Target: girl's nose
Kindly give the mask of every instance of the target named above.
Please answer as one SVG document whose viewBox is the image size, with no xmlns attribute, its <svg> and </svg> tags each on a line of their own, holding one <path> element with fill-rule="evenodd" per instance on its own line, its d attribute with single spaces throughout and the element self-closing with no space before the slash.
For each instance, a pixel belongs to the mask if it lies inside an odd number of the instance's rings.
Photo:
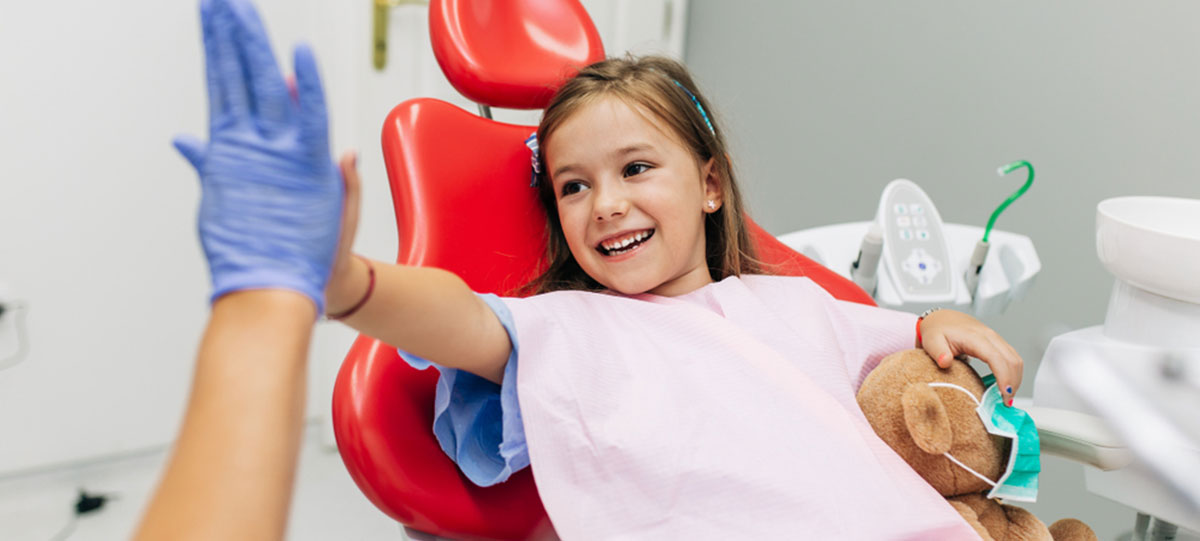
<svg viewBox="0 0 1200 541">
<path fill-rule="evenodd" d="M 595 220 L 601 222 L 617 218 L 623 216 L 628 212 L 630 204 L 627 195 L 624 191 L 618 188 L 598 188 L 596 194 L 594 206 Z"/>
</svg>

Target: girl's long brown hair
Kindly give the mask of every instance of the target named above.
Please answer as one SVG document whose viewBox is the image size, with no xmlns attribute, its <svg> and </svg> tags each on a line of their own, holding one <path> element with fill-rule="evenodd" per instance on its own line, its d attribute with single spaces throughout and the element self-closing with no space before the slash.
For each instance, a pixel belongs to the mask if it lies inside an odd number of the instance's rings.
<svg viewBox="0 0 1200 541">
<path fill-rule="evenodd" d="M 539 197 L 547 215 L 547 270 L 525 286 L 526 291 L 540 293 L 561 290 L 597 290 L 605 288 L 585 273 L 571 253 L 558 216 L 556 195 L 547 173 L 544 150 L 555 131 L 568 118 L 582 107 L 605 97 L 616 97 L 653 115 L 703 163 L 714 159 L 713 172 L 719 181 L 723 204 L 717 211 L 707 214 L 705 219 L 706 259 L 711 277 L 717 281 L 733 275 L 758 273 L 759 269 L 743 216 L 743 204 L 726 148 L 725 140 L 708 101 L 704 99 L 684 66 L 673 59 L 657 56 L 612 58 L 587 66 L 559 89 L 545 111 L 536 135 L 542 152 L 538 182 Z M 689 90 L 707 114 L 708 122 L 685 89 Z"/>
</svg>

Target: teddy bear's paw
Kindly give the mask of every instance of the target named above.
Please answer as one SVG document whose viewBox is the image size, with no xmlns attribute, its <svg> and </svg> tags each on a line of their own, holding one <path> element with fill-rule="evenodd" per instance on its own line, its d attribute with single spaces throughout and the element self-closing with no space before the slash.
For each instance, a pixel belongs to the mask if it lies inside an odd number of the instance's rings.
<svg viewBox="0 0 1200 541">
<path fill-rule="evenodd" d="M 966 504 L 960 501 L 948 500 L 950 504 L 976 532 L 980 536 L 983 541 L 995 541 L 986 528 L 980 522 L 976 511 Z"/>
<path fill-rule="evenodd" d="M 1049 529 L 1054 541 L 1098 541 L 1098 537 L 1091 528 L 1084 523 L 1076 519 L 1068 518 L 1059 520 L 1050 526 Z"/>
<path fill-rule="evenodd" d="M 1044 523 L 1031 513 L 1023 508 L 1009 505 L 1001 505 L 1000 507 L 1005 515 L 1007 522 L 1003 539 L 1007 541 L 1051 541 L 1055 539 Z"/>
</svg>

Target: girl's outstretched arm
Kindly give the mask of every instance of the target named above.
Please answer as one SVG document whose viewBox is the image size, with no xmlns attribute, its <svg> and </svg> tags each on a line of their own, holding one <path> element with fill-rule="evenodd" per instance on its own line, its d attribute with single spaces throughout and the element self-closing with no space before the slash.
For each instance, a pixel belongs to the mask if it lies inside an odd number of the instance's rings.
<svg viewBox="0 0 1200 541">
<path fill-rule="evenodd" d="M 371 261 L 376 281 L 373 291 L 361 307 L 342 321 L 356 330 L 442 366 L 465 370 L 500 384 L 511 347 L 509 337 L 493 311 L 456 274 L 437 268 L 414 267 Z M 357 225 L 361 183 L 353 160 L 341 162 L 341 171 L 346 184 L 346 202 L 337 257 L 326 292 L 327 313 L 336 314 L 351 308 L 363 298 L 369 287 L 368 264 L 350 252 Z"/>
</svg>

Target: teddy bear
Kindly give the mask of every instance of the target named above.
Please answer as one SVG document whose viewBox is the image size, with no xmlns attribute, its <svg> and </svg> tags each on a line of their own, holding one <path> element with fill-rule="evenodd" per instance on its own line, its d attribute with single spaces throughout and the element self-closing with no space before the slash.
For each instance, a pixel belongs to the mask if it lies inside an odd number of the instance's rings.
<svg viewBox="0 0 1200 541">
<path fill-rule="evenodd" d="M 979 375 L 965 362 L 952 362 L 949 369 L 940 369 L 924 350 L 914 349 L 889 355 L 866 377 L 857 394 L 858 403 L 876 434 L 948 501 L 985 541 L 1095 541 L 1097 537 L 1090 527 L 1077 519 L 1061 519 L 1049 527 L 1025 509 L 985 497 L 991 486 L 947 458 L 947 453 L 993 481 L 1001 475 L 1007 462 L 1012 440 L 989 434 L 976 411 L 976 402 L 957 389 L 930 386 L 931 381 L 955 384 L 981 398 L 986 387 Z"/>
</svg>

